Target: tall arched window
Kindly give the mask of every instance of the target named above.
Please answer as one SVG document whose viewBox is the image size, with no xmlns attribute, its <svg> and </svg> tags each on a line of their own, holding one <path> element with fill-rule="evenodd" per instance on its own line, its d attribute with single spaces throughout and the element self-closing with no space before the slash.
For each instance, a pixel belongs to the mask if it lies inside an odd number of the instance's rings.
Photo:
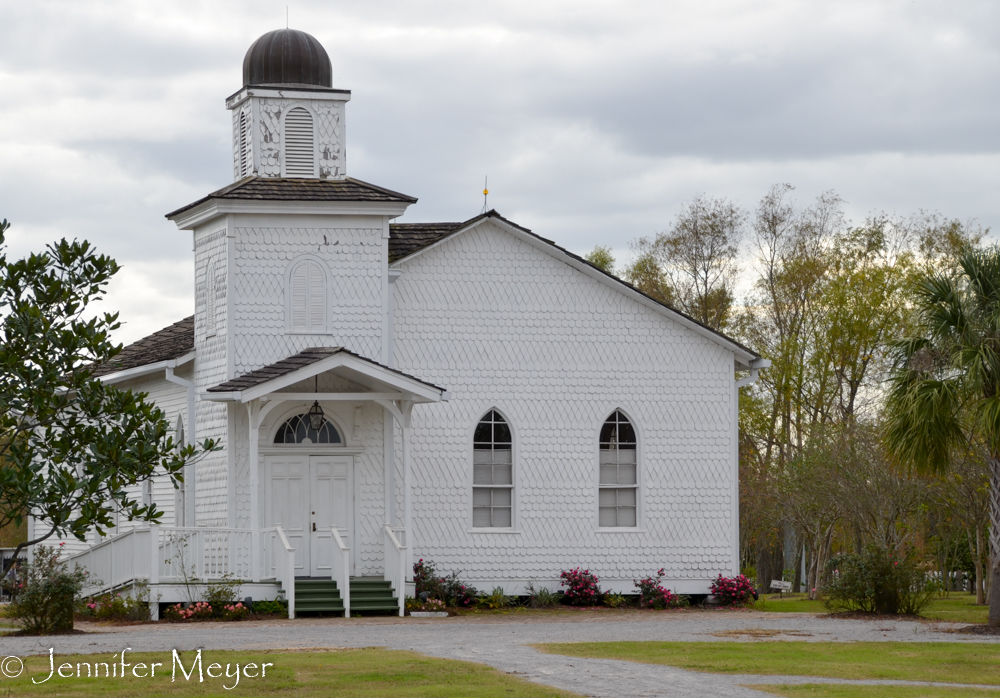
<svg viewBox="0 0 1000 698">
<path fill-rule="evenodd" d="M 513 483 L 512 440 L 509 425 L 496 410 L 490 410 L 479 422 L 474 433 L 473 468 L 473 528 L 508 528 L 512 526 Z"/>
<path fill-rule="evenodd" d="M 206 336 L 212 337 L 217 334 L 216 305 L 217 288 L 216 281 L 216 268 L 214 263 L 209 263 L 206 269 L 205 276 L 205 318 Z"/>
<path fill-rule="evenodd" d="M 326 311 L 326 276 L 324 268 L 318 260 L 309 258 L 297 261 L 291 269 L 288 280 L 289 285 L 288 294 L 289 300 L 288 305 L 289 327 L 292 332 L 311 333 L 323 333 L 327 332 Z"/>
<path fill-rule="evenodd" d="M 292 417 L 283 423 L 276 433 L 274 440 L 274 444 L 322 444 L 326 445 L 343 443 L 341 437 L 335 426 L 325 419 L 318 430 L 312 428 L 309 421 L 309 415 L 304 413 Z"/>
<path fill-rule="evenodd" d="M 600 435 L 599 466 L 599 527 L 635 527 L 637 523 L 637 445 L 635 431 L 627 417 L 618 409 L 603 424 Z"/>
<path fill-rule="evenodd" d="M 289 177 L 315 177 L 315 163 L 313 121 L 311 114 L 304 107 L 294 107 L 286 113 L 284 130 L 285 140 L 285 175 Z"/>
</svg>

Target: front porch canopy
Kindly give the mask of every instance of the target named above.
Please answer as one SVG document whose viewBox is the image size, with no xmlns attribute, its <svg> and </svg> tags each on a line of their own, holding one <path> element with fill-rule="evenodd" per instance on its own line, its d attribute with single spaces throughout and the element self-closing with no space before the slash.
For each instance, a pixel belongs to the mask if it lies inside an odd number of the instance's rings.
<svg viewBox="0 0 1000 698">
<path fill-rule="evenodd" d="M 250 462 L 259 463 L 259 431 L 267 415 L 280 405 L 290 402 L 310 403 L 317 401 L 373 402 L 381 406 L 399 426 L 402 434 L 403 514 L 403 544 L 412 551 L 411 536 L 410 417 L 415 404 L 446 401 L 449 395 L 445 389 L 373 361 L 341 347 L 322 347 L 306 349 L 286 358 L 210 388 L 200 396 L 202 400 L 245 404 L 248 413 Z M 287 390 L 299 382 L 330 372 L 365 390 L 329 392 L 294 392 Z M 385 526 L 392 527 L 394 518 L 395 464 L 391 446 L 391 430 L 386 433 L 387 447 L 384 454 Z M 260 526 L 260 487 L 258 467 L 251 467 L 251 528 L 254 540 L 254 555 L 260 548 L 258 541 Z"/>
</svg>

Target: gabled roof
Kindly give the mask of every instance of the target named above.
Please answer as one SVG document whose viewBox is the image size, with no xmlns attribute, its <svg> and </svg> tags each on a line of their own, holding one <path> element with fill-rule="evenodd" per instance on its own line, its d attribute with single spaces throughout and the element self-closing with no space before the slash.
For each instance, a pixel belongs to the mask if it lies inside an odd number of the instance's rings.
<svg viewBox="0 0 1000 698">
<path fill-rule="evenodd" d="M 390 224 L 390 234 L 388 246 L 388 262 L 392 263 L 408 256 L 446 237 L 466 224 L 459 222 L 452 223 L 412 223 Z"/>
<path fill-rule="evenodd" d="M 92 376 L 100 377 L 173 359 L 178 359 L 194 351 L 194 316 L 190 316 L 163 329 L 153 333 L 123 348 L 121 352 L 109 361 L 92 369 Z"/>
<path fill-rule="evenodd" d="M 169 219 L 213 199 L 230 200 L 288 201 L 348 202 L 416 203 L 416 198 L 352 178 L 338 179 L 318 179 L 278 178 L 251 176 L 229 185 L 166 215 Z"/>
<path fill-rule="evenodd" d="M 258 390 L 271 382 L 275 391 L 292 381 L 296 381 L 311 377 L 321 371 L 307 369 L 324 361 L 332 368 L 342 366 L 363 373 L 369 377 L 401 389 L 409 388 L 420 388 L 419 392 L 435 394 L 439 400 L 445 389 L 374 361 L 341 347 L 320 347 L 305 349 L 288 357 L 207 389 L 208 399 L 227 399 L 230 395 L 235 399 L 251 399 L 258 392 L 265 394 L 272 390 Z"/>
<path fill-rule="evenodd" d="M 739 342 L 713 328 L 703 324 L 690 316 L 644 293 L 636 287 L 596 266 L 583 258 L 517 224 L 505 218 L 493 209 L 461 223 L 396 224 L 390 227 L 390 264 L 401 262 L 426 250 L 449 238 L 473 229 L 484 220 L 492 219 L 511 232 L 515 232 L 539 243 L 551 253 L 581 270 L 621 290 L 640 296 L 647 305 L 651 304 L 662 313 L 717 342 L 739 350 L 751 359 L 759 359 L 760 355 Z M 427 233 L 421 235 L 414 231 L 408 245 L 398 245 L 399 255 L 394 259 L 392 255 L 392 227 L 403 228 L 403 226 L 426 227 Z M 398 232 L 400 239 L 408 239 L 411 235 L 406 228 Z"/>
</svg>

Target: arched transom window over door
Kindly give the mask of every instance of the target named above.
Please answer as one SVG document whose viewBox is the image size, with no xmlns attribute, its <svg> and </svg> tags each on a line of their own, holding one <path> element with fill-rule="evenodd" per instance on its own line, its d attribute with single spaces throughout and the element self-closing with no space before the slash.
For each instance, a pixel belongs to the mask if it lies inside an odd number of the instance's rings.
<svg viewBox="0 0 1000 698">
<path fill-rule="evenodd" d="M 637 521 L 637 446 L 634 428 L 626 416 L 617 409 L 605 422 L 600 433 L 599 468 L 599 527 L 636 527 Z"/>
<path fill-rule="evenodd" d="M 474 433 L 473 466 L 473 528 L 508 528 L 512 526 L 513 482 L 512 442 L 510 428 L 505 419 L 495 410 L 490 410 L 479 422 Z"/>
<path fill-rule="evenodd" d="M 315 444 L 330 445 L 343 443 L 340 434 L 334 425 L 325 419 L 318 430 L 311 427 L 308 413 L 302 413 L 294 416 L 285 421 L 277 431 L 274 440 L 274 444 Z"/>
<path fill-rule="evenodd" d="M 288 302 L 289 326 L 291 331 L 301 333 L 327 333 L 326 314 L 326 273 L 317 259 L 304 259 L 294 264 L 289 277 Z"/>
</svg>

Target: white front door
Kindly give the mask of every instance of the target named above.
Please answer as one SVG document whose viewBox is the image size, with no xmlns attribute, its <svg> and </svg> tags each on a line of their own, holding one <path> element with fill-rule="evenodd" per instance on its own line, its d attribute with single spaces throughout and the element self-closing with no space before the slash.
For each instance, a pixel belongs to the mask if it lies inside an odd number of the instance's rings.
<svg viewBox="0 0 1000 698">
<path fill-rule="evenodd" d="M 332 558 L 335 546 L 330 527 L 337 526 L 347 545 L 351 545 L 353 515 L 351 477 L 353 457 L 336 455 L 283 454 L 267 456 L 266 463 L 270 478 L 267 498 L 268 526 L 281 525 L 295 551 L 295 571 L 298 576 L 330 577 L 332 570 Z"/>
<path fill-rule="evenodd" d="M 323 455 L 310 457 L 310 480 L 312 530 L 311 543 L 312 576 L 330 577 L 332 570 L 332 556 L 339 553 L 332 538 L 331 528 L 336 527 L 347 546 L 352 547 L 352 517 L 350 477 L 352 456 Z M 349 573 L 353 574 L 353 564 Z"/>
<path fill-rule="evenodd" d="M 295 548 L 295 571 L 297 575 L 310 575 L 309 527 L 310 523 L 309 508 L 309 456 L 304 454 L 268 456 L 269 485 L 267 500 L 268 526 L 281 526 L 291 546 Z"/>
</svg>

